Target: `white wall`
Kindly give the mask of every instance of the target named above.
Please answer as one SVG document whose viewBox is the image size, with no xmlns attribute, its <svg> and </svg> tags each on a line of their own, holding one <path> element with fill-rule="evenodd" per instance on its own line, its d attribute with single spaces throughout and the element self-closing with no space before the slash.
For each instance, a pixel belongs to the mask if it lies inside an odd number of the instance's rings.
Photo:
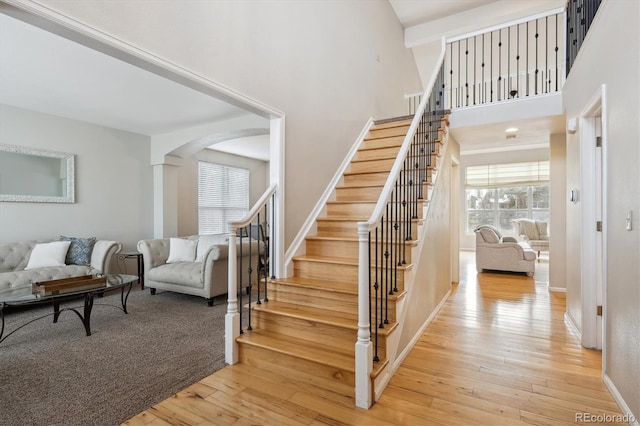
<svg viewBox="0 0 640 426">
<path fill-rule="evenodd" d="M 549 233 L 552 237 L 549 242 L 549 287 L 553 289 L 561 289 L 566 288 L 566 213 L 568 201 L 566 178 L 566 136 L 563 132 L 562 134 L 552 134 L 550 137 L 550 174 L 551 178 L 550 183 L 550 225 Z"/>
<path fill-rule="evenodd" d="M 134 1 L 121 2 L 101 1 L 89 2 L 40 0 L 43 4 L 72 18 L 237 91 L 286 113 L 286 150 L 285 247 L 291 242 L 369 117 L 382 118 L 405 114 L 406 106 L 403 96 L 421 86 L 411 52 L 403 46 L 403 31 L 388 1 L 208 1 L 194 2 L 166 1 L 162 2 Z"/>
<path fill-rule="evenodd" d="M 78 121 L 35 112 L 0 104 L 0 143 L 32 147 L 75 154 L 76 172 L 76 202 L 72 204 L 5 202 L 0 203 L 0 242 L 11 242 L 35 239 L 57 238 L 61 235 L 72 236 L 94 236 L 98 238 L 121 241 L 127 249 L 133 249 L 139 240 L 152 237 L 152 170 L 149 164 L 149 137 Z"/>
<path fill-rule="evenodd" d="M 636 418 L 640 419 L 640 261 L 640 172 L 638 166 L 640 159 L 640 86 L 638 77 L 640 73 L 640 34 L 638 24 L 640 13 L 640 2 L 632 1 L 604 0 L 565 84 L 564 96 L 567 118 L 576 117 L 582 112 L 601 85 L 606 84 L 608 117 L 608 137 L 605 149 L 607 153 L 606 169 L 607 193 L 605 204 L 607 215 L 605 222 L 607 259 L 606 270 L 606 335 L 604 357 L 605 371 Z M 567 210 L 567 311 L 577 325 L 581 323 L 580 312 L 581 284 L 579 255 L 581 243 L 579 202 L 574 207 L 571 203 Z M 579 159 L 579 132 L 567 139 L 567 188 L 590 189 L 580 188 Z M 635 223 L 632 231 L 625 230 L 625 215 L 632 210 Z"/>
<path fill-rule="evenodd" d="M 468 232 L 466 228 L 466 218 L 465 179 L 466 167 L 471 166 L 493 164 L 501 164 L 532 161 L 540 161 L 549 160 L 549 149 L 533 149 L 531 150 L 526 150 L 508 151 L 466 155 L 463 152 L 460 157 L 460 168 L 459 166 L 461 187 L 460 198 L 460 248 L 464 250 L 475 250 L 475 235 L 473 231 Z M 513 231 L 504 235 L 516 236 Z"/>
<path fill-rule="evenodd" d="M 249 169 L 249 204 L 251 208 L 268 187 L 268 162 L 238 156 L 208 149 L 204 149 L 193 156 L 184 160 L 183 164 L 178 170 L 178 235 L 182 236 L 198 234 L 198 160 Z"/>
</svg>

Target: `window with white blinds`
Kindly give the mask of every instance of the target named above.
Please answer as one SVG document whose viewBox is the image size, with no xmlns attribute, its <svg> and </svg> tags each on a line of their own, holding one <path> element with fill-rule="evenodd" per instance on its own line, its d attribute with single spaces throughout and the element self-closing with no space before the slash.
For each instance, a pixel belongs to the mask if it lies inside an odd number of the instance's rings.
<svg viewBox="0 0 640 426">
<path fill-rule="evenodd" d="M 199 234 L 223 234 L 228 233 L 228 222 L 241 219 L 248 213 L 249 205 L 249 170 L 235 167 L 200 161 L 198 165 L 198 210 Z"/>
<path fill-rule="evenodd" d="M 480 188 L 493 188 L 510 186 L 546 184 L 549 180 L 549 161 L 538 161 L 532 162 L 470 166 L 466 167 L 466 186 Z"/>
</svg>

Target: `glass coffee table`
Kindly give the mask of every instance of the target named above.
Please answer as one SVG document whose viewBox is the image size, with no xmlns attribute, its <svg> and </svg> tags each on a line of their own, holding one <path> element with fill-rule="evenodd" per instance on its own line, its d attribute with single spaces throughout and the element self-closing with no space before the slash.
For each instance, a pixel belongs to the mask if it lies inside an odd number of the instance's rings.
<svg viewBox="0 0 640 426">
<path fill-rule="evenodd" d="M 91 336 L 90 319 L 95 297 L 99 297 L 108 292 L 119 289 L 121 290 L 121 303 L 122 307 L 116 306 L 127 314 L 127 300 L 133 283 L 138 281 L 138 276 L 118 274 L 105 275 L 106 284 L 99 287 L 89 288 L 81 288 L 69 290 L 62 294 L 42 294 L 34 293 L 31 286 L 27 286 L 0 290 L 0 317 L 2 323 L 0 327 L 0 344 L 18 330 L 35 321 L 53 315 L 53 323 L 57 322 L 62 311 L 72 311 L 76 313 L 83 323 L 87 336 Z M 5 323 L 4 312 L 6 308 L 10 307 L 52 303 L 53 312 L 34 319 L 18 327 L 6 335 L 4 333 Z M 84 298 L 84 304 L 82 313 L 78 310 L 81 306 L 61 308 L 59 304 L 65 300 Z"/>
</svg>

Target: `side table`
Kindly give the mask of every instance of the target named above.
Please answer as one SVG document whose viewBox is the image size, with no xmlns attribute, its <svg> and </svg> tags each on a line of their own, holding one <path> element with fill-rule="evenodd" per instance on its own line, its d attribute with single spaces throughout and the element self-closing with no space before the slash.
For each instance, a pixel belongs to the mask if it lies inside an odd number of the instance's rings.
<svg viewBox="0 0 640 426">
<path fill-rule="evenodd" d="M 142 253 L 136 252 L 122 252 L 117 254 L 119 260 L 123 260 L 131 258 L 135 258 L 137 263 L 137 268 L 138 282 L 141 286 L 141 290 L 145 289 L 144 288 L 144 274 L 143 257 Z"/>
</svg>

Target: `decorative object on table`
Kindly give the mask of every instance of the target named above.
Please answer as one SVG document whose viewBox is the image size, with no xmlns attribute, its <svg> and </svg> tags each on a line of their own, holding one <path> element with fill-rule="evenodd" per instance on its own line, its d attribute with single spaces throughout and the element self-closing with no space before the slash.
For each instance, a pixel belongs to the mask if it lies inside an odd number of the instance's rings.
<svg viewBox="0 0 640 426">
<path fill-rule="evenodd" d="M 33 284 L 32 285 L 32 293 L 44 296 L 77 292 L 82 290 L 97 289 L 102 287 L 106 287 L 106 276 L 102 275 L 88 275 L 81 277 L 76 277 L 38 282 Z"/>
</svg>

